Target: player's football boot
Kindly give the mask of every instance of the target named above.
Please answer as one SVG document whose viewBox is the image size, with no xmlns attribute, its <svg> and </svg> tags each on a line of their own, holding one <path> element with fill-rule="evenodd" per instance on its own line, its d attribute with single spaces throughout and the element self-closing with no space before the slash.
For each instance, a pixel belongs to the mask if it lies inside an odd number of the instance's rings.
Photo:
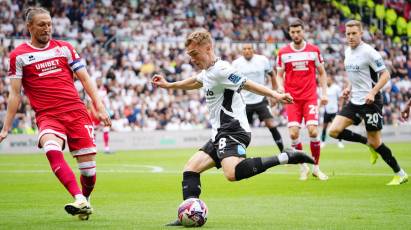
<svg viewBox="0 0 411 230">
<path fill-rule="evenodd" d="M 375 150 L 375 149 L 370 146 L 369 147 L 370 157 L 369 159 L 371 164 L 374 165 L 376 162 L 378 158 L 378 154 Z"/>
<path fill-rule="evenodd" d="M 337 144 L 338 148 L 342 148 L 341 149 L 345 147 L 343 143 L 344 142 L 339 141 Z"/>
<path fill-rule="evenodd" d="M 326 143 L 325 142 L 321 142 L 320 147 L 321 149 L 325 147 L 326 145 Z"/>
<path fill-rule="evenodd" d="M 165 225 L 166 226 L 182 226 L 182 224 L 178 219 L 174 221 Z"/>
<path fill-rule="evenodd" d="M 87 220 L 91 214 L 92 214 L 93 210 L 89 203 L 86 201 L 75 201 L 75 202 L 67 204 L 66 204 L 64 208 L 65 208 L 66 212 L 74 216 L 75 215 L 79 215 L 79 218 L 83 220 Z M 81 214 L 81 218 L 80 216 Z"/>
<path fill-rule="evenodd" d="M 313 171 L 312 175 L 320 180 L 328 180 L 328 176 L 322 172 L 322 171 L 318 169 L 318 170 Z"/>
<path fill-rule="evenodd" d="M 300 167 L 300 175 L 299 180 L 305 181 L 306 180 L 307 180 L 310 173 L 310 171 L 309 167 L 305 164 L 301 164 Z"/>
<path fill-rule="evenodd" d="M 387 185 L 391 186 L 392 185 L 398 185 L 408 182 L 408 174 L 407 176 L 406 172 L 404 176 L 395 175 L 393 178 Z"/>
<path fill-rule="evenodd" d="M 294 164 L 307 163 L 314 164 L 314 160 L 313 158 L 302 151 L 291 148 L 284 149 L 284 151 L 287 154 L 288 158 L 288 164 Z"/>
</svg>

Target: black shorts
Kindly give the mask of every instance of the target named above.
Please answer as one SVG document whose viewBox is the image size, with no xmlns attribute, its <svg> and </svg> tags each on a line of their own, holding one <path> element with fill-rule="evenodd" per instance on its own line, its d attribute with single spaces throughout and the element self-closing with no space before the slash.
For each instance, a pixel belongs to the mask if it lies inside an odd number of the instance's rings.
<svg viewBox="0 0 411 230">
<path fill-rule="evenodd" d="M 251 133 L 246 131 L 242 129 L 238 121 L 236 121 L 235 128 L 232 130 L 218 130 L 214 143 L 211 139 L 203 146 L 198 150 L 203 151 L 209 155 L 214 161 L 216 165 L 216 168 L 221 168 L 221 160 L 227 157 L 234 156 L 246 158 L 246 150 L 251 140 Z"/>
<path fill-rule="evenodd" d="M 255 104 L 247 104 L 246 107 L 246 113 L 248 121 L 250 124 L 253 123 L 253 117 L 254 113 L 257 113 L 258 116 L 260 121 L 273 118 L 269 104 L 266 98 L 264 98 L 262 102 Z"/>
<path fill-rule="evenodd" d="M 324 112 L 323 123 L 329 123 L 335 118 L 336 114 L 337 113 L 330 113 Z"/>
<path fill-rule="evenodd" d="M 383 125 L 382 104 L 378 103 L 367 104 L 361 105 L 355 105 L 350 102 L 343 107 L 343 108 L 339 113 L 339 115 L 346 117 L 352 120 L 354 125 L 359 125 L 364 118 L 365 127 L 367 131 L 377 131 L 382 129 Z"/>
</svg>

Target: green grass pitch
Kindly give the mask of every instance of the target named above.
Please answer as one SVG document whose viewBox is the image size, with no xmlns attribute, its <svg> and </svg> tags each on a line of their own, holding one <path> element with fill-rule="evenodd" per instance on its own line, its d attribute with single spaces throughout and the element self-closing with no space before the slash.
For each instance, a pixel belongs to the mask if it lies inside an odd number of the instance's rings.
<svg viewBox="0 0 411 230">
<path fill-rule="evenodd" d="M 327 182 L 319 181 L 312 177 L 306 182 L 298 181 L 299 171 L 298 166 L 279 166 L 253 178 L 238 182 L 227 182 L 220 170 L 212 169 L 202 175 L 202 192 L 201 199 L 206 202 L 209 209 L 208 221 L 202 228 L 207 229 L 411 229 L 411 183 L 393 187 L 384 185 L 392 178 L 392 171 L 380 158 L 375 166 L 371 166 L 368 161 L 369 153 L 365 146 L 355 144 L 347 145 L 344 150 L 330 144 L 322 150 L 321 169 L 331 177 Z M 97 160 L 97 184 L 91 200 L 95 211 L 88 221 L 81 221 L 65 213 L 63 205 L 73 200 L 52 173 L 44 154 L 26 155 L 0 155 L 0 229 L 174 229 L 179 227 L 164 227 L 163 225 L 175 219 L 177 214 L 177 207 L 182 200 L 181 189 L 182 169 L 185 163 L 196 149 L 119 152 L 111 155 L 99 154 Z M 389 144 L 402 167 L 411 174 L 411 142 Z M 275 146 L 249 148 L 247 153 L 249 157 L 266 156 L 277 151 Z M 74 160 L 67 153 L 66 158 L 77 172 Z"/>
</svg>

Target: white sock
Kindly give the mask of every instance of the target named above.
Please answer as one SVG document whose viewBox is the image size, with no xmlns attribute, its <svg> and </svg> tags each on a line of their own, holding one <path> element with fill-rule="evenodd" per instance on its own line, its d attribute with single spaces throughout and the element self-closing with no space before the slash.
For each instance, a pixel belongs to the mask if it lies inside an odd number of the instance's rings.
<svg viewBox="0 0 411 230">
<path fill-rule="evenodd" d="M 399 176 L 401 177 L 404 177 L 405 175 L 405 171 L 403 169 L 399 169 L 401 170 L 395 174 Z"/>
<path fill-rule="evenodd" d="M 313 172 L 318 172 L 319 170 L 319 165 L 313 165 Z"/>
<path fill-rule="evenodd" d="M 82 202 L 87 201 L 86 197 L 82 194 L 78 194 L 74 196 L 76 202 L 77 201 Z"/>
<path fill-rule="evenodd" d="M 277 156 L 280 163 L 281 164 L 287 164 L 289 159 L 288 155 L 285 153 L 281 153 Z"/>
</svg>

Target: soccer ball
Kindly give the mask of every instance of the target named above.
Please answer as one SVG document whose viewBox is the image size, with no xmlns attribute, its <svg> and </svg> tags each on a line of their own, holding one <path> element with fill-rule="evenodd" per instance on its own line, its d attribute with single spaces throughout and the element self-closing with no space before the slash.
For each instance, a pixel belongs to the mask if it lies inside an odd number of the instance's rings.
<svg viewBox="0 0 411 230">
<path fill-rule="evenodd" d="M 205 203 L 201 200 L 197 198 L 189 198 L 181 203 L 178 209 L 178 218 L 182 225 L 186 227 L 200 227 L 206 223 L 207 219 L 208 209 Z"/>
</svg>

